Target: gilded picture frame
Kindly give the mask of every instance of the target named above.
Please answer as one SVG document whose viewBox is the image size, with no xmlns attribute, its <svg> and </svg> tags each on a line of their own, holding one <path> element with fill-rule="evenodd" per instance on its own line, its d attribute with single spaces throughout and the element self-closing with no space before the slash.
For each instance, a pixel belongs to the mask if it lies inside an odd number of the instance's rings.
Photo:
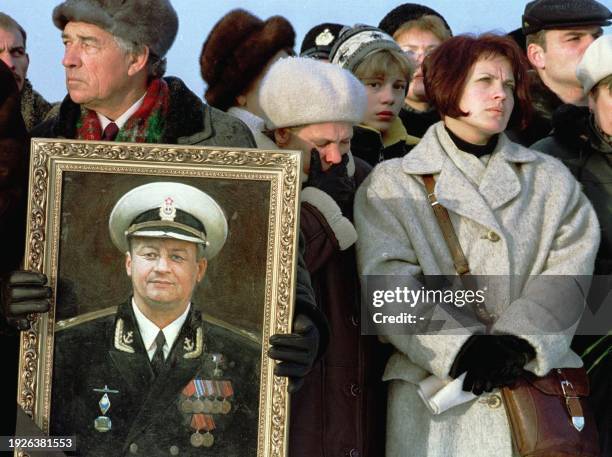
<svg viewBox="0 0 612 457">
<path fill-rule="evenodd" d="M 300 176 L 301 163 L 299 152 L 161 145 L 32 139 L 25 268 L 45 273 L 53 291 L 50 312 L 31 316 L 32 327 L 21 335 L 18 404 L 44 432 L 53 434 L 53 414 L 61 411 L 62 405 L 52 403 L 52 390 L 62 385 L 61 376 L 54 380 L 55 357 L 61 348 L 54 347 L 55 336 L 89 322 L 114 314 L 118 304 L 130 293 L 131 285 L 125 273 L 125 257 L 111 244 L 107 218 L 115 202 L 130 189 L 149 182 L 166 181 L 185 183 L 206 192 L 220 204 L 228 222 L 228 237 L 222 252 L 209 263 L 204 282 L 194 293 L 192 303 L 202 303 L 203 318 L 254 343 L 259 355 L 259 382 L 256 424 L 248 424 L 257 434 L 254 457 L 279 457 L 285 455 L 287 446 L 288 398 L 285 379 L 273 376 L 274 363 L 266 355 L 269 335 L 290 332 L 295 290 Z M 79 357 L 79 348 L 71 348 L 70 357 Z M 224 430 L 215 430 L 221 440 Z M 111 391 L 113 386 L 98 386 Z M 15 455 L 26 455 L 22 450 Z"/>
</svg>

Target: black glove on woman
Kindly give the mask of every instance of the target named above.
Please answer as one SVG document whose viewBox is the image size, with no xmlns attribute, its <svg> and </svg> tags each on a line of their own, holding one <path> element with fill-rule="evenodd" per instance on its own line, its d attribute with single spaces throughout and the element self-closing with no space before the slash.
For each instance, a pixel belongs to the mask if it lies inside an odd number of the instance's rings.
<svg viewBox="0 0 612 457">
<path fill-rule="evenodd" d="M 352 202 L 355 194 L 356 187 L 354 179 L 348 175 L 348 171 L 347 167 L 349 160 L 348 154 L 344 154 L 340 163 L 332 165 L 327 171 L 323 171 L 321 162 L 320 155 L 317 149 L 312 149 L 311 154 L 310 167 L 308 180 L 303 187 L 314 187 L 328 194 L 340 207 L 344 211 L 346 206 L 352 206 Z"/>
<path fill-rule="evenodd" d="M 268 352 L 269 357 L 280 362 L 275 367 L 275 375 L 289 377 L 289 386 L 288 391 L 291 393 L 299 390 L 303 383 L 303 377 L 309 373 L 317 357 L 319 344 L 319 333 L 315 324 L 307 315 L 300 314 L 295 317 L 292 334 L 276 334 L 271 336 L 269 340 L 271 347 Z"/>
<path fill-rule="evenodd" d="M 513 335 L 472 335 L 465 343 L 456 357 L 449 374 L 452 378 L 456 378 L 467 371 L 463 384 L 463 390 L 472 392 L 477 395 L 490 391 L 495 388 L 512 385 L 522 373 L 524 365 L 536 356 L 535 350 L 527 341 Z"/>
</svg>

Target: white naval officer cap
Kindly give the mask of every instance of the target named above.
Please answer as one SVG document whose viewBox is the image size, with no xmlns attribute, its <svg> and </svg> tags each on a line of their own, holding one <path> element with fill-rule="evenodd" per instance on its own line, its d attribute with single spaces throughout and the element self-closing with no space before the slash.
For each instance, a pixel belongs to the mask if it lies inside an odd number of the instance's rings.
<svg viewBox="0 0 612 457">
<path fill-rule="evenodd" d="M 168 238 L 181 240 L 203 245 L 205 258 L 211 259 L 220 251 L 226 241 L 228 228 L 226 219 L 222 209 L 213 198 L 195 187 L 175 182 L 158 182 L 147 184 L 134 188 L 122 196 L 113 208 L 109 220 L 109 230 L 113 244 L 123 252 L 127 252 L 129 248 L 128 238 L 136 236 L 141 237 Z"/>
</svg>

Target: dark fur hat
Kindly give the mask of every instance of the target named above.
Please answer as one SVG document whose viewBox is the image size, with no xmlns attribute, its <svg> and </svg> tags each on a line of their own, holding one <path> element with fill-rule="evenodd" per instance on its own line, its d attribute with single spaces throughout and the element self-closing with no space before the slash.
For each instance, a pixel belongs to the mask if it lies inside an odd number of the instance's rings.
<svg viewBox="0 0 612 457">
<path fill-rule="evenodd" d="M 452 30 L 442 15 L 436 11 L 426 6 L 412 3 L 405 3 L 390 11 L 380 22 L 378 27 L 391 36 L 405 23 L 419 18 L 425 15 L 431 15 L 439 17 L 452 35 Z"/>
<path fill-rule="evenodd" d="M 62 30 L 69 21 L 85 22 L 95 25 L 124 40 L 147 46 L 152 53 L 161 58 L 163 58 L 175 39 L 178 29 L 178 17 L 169 0 L 66 0 L 55 8 L 53 12 L 53 20 L 55 25 Z"/>
<path fill-rule="evenodd" d="M 201 76 L 208 85 L 205 95 L 207 102 L 211 105 L 225 111 L 235 104 L 236 97 L 242 94 L 257 77 L 275 54 L 284 49 L 291 50 L 295 42 L 295 32 L 288 20 L 280 16 L 273 16 L 264 22 L 245 10 L 237 9 L 228 13 L 215 25 L 204 43 L 200 57 Z"/>
</svg>

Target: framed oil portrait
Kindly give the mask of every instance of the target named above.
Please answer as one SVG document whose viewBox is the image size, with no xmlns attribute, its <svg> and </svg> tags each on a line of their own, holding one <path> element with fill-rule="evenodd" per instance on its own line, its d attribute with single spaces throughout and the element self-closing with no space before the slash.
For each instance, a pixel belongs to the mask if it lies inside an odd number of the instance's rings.
<svg viewBox="0 0 612 457">
<path fill-rule="evenodd" d="M 269 335 L 289 332 L 294 300 L 301 158 L 298 152 L 32 139 L 26 261 L 26 268 L 46 273 L 53 291 L 50 313 L 35 316 L 31 330 L 22 333 L 18 403 L 43 431 L 52 436 L 76 436 L 76 450 L 72 455 L 88 456 L 129 455 L 216 455 L 250 457 L 284 456 L 287 448 L 288 399 L 285 379 L 273 376 L 273 362 L 266 355 Z M 139 303 L 150 277 L 140 283 L 134 268 L 141 244 L 137 239 L 148 240 L 145 245 L 157 252 L 142 254 L 175 273 L 173 265 L 189 261 L 166 245 L 203 246 L 204 257 L 195 256 L 197 284 L 188 282 L 181 292 L 189 298 L 186 310 L 166 328 L 174 327 L 173 337 L 161 341 L 151 336 L 150 321 L 156 322 Z M 195 208 L 205 200 L 220 211 L 214 215 L 226 225 L 222 246 L 213 258 L 207 258 L 207 249 L 218 249 L 219 236 L 208 212 L 201 217 Z M 108 221 L 128 199 L 135 206 L 125 227 Z M 146 213 L 177 229 L 174 237 L 140 219 Z M 130 223 L 143 200 L 158 200 Z M 161 366 L 156 365 L 157 348 L 165 347 Z M 177 189 L 190 189 L 182 198 L 172 193 Z M 127 248 L 111 237 L 115 236 L 130 241 Z"/>
</svg>

